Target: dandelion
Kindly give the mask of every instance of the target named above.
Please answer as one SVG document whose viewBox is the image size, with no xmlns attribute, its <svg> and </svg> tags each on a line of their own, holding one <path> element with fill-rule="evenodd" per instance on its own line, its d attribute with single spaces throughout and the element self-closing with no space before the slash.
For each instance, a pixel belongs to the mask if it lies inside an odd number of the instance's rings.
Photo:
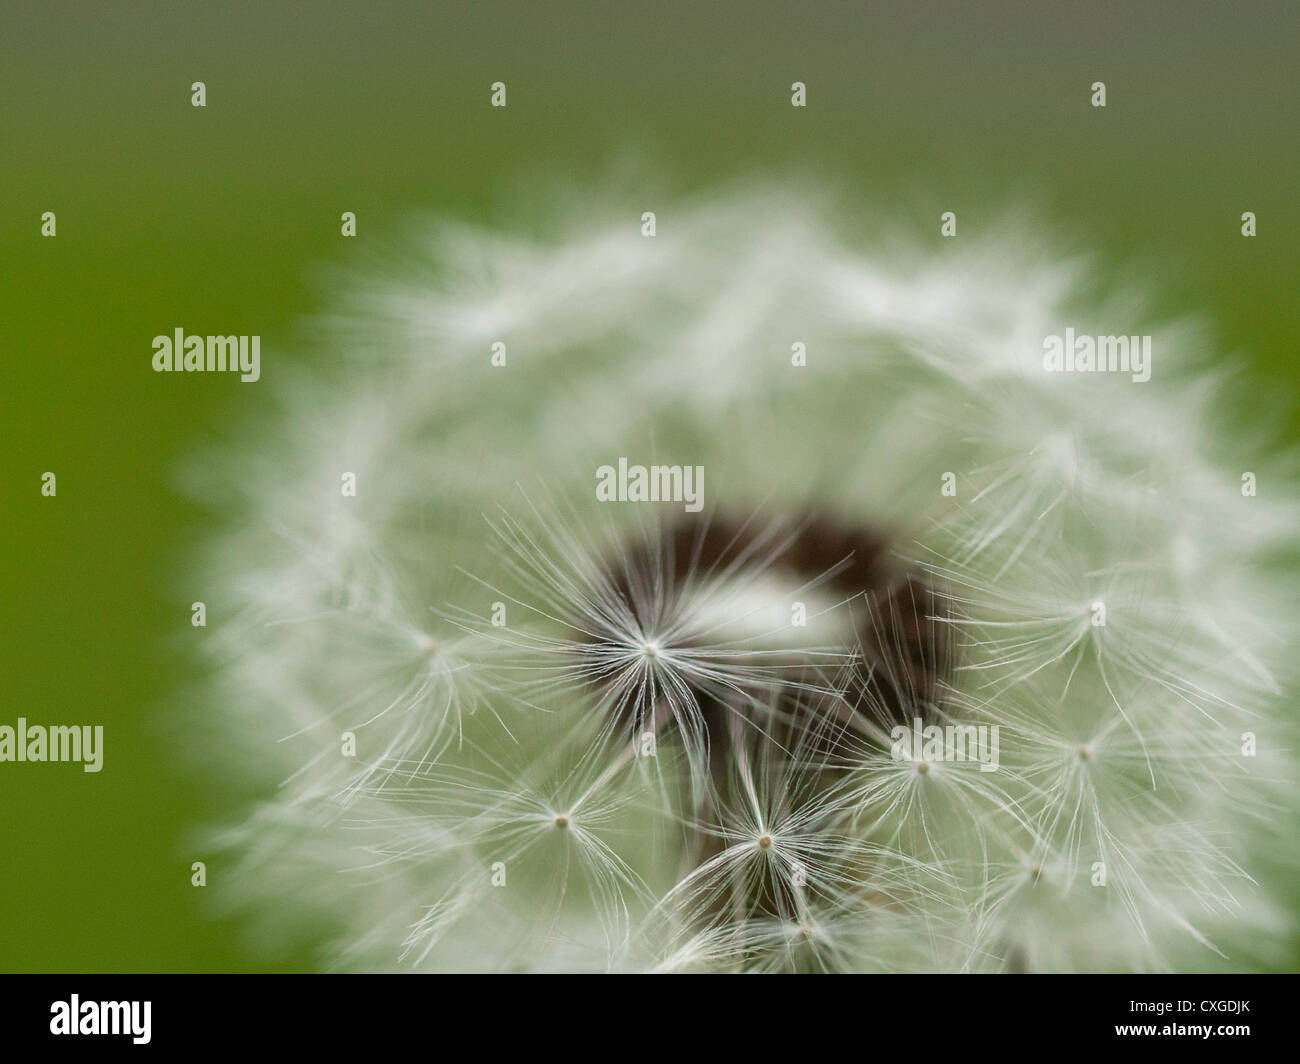
<svg viewBox="0 0 1300 1064">
<path fill-rule="evenodd" d="M 375 970 L 840 972 L 1245 969 L 1269 966 L 1289 933 L 1285 831 L 1296 813 L 1295 726 L 1286 701 L 1297 598 L 1286 468 L 1226 437 L 1214 394 L 1228 385 L 1198 372 L 1212 344 L 1198 325 L 1143 322 L 1144 293 L 1105 290 L 1097 264 L 1055 250 L 1022 221 L 931 258 L 903 236 L 855 238 L 848 215 L 802 189 L 744 189 L 676 207 L 655 241 L 593 206 L 508 233 L 440 223 L 356 278 L 318 327 L 319 359 L 284 392 L 256 449 L 193 480 L 230 518 L 199 559 L 230 605 L 216 614 L 208 696 L 216 757 L 238 762 L 257 801 L 212 837 L 239 867 L 213 894 L 311 940 L 327 968 Z M 669 503 L 599 502 L 595 471 L 622 456 L 704 467 L 710 496 L 700 514 Z M 1068 327 L 1098 335 L 1155 331 L 1152 376 L 1044 373 L 1042 340 Z M 1270 490 L 1243 494 L 1239 465 Z"/>
</svg>

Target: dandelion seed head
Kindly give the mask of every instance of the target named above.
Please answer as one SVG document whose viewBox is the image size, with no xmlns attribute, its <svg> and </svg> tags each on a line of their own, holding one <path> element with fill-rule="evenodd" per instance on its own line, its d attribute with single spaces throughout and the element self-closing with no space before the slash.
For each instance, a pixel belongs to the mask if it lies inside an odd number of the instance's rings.
<svg viewBox="0 0 1300 1064">
<path fill-rule="evenodd" d="M 325 967 L 368 970 L 871 971 L 1064 971 L 1266 967 L 1293 930 L 1278 888 L 1293 878 L 1297 729 L 1285 693 L 1295 682 L 1294 478 L 1285 457 L 1228 435 L 1209 333 L 1197 323 L 1149 324 L 1146 293 L 1107 284 L 1103 264 L 1050 246 L 1042 226 L 1021 217 L 932 254 L 910 237 L 887 238 L 806 189 L 742 188 L 674 206 L 654 241 L 590 203 L 501 231 L 442 222 L 353 278 L 322 322 L 312 371 L 291 372 L 247 450 L 200 463 L 187 482 L 226 521 L 195 560 L 214 588 L 204 725 L 258 798 L 241 821 L 213 831 L 214 845 L 237 863 L 225 901 L 315 937 Z M 1042 340 L 1069 325 L 1081 333 L 1157 332 L 1152 380 L 1043 373 Z M 592 473 L 618 457 L 703 466 L 708 503 L 695 515 L 674 504 L 596 503 Z M 998 730 L 998 764 L 953 758 L 952 728 Z M 935 748 L 893 749 L 918 729 L 939 729 Z M 487 362 L 495 342 L 509 347 L 506 367 Z M 805 344 L 807 366 L 789 363 L 793 342 Z M 339 493 L 340 474 L 356 476 L 356 496 Z M 1248 468 L 1263 490 L 1240 493 Z"/>
</svg>

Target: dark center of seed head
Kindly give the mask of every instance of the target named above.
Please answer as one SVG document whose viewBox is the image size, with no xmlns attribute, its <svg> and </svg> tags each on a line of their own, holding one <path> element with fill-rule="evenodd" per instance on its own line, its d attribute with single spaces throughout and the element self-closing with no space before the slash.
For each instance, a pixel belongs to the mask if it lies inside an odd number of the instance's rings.
<svg viewBox="0 0 1300 1064">
<path fill-rule="evenodd" d="M 836 612 L 844 621 L 842 657 L 814 657 L 802 665 L 793 656 L 774 678 L 787 683 L 792 693 L 830 682 L 843 692 L 839 699 L 883 729 L 932 717 L 932 707 L 941 702 L 952 663 L 944 625 L 936 620 L 948 614 L 947 600 L 920 574 L 901 567 L 890 554 L 891 538 L 878 529 L 815 513 L 766 523 L 756 517 L 740 522 L 705 514 L 680 519 L 652 540 L 624 544 L 619 559 L 606 570 L 613 586 L 641 625 L 653 626 L 655 618 L 646 614 L 717 574 L 730 573 L 741 581 L 768 571 L 778 580 L 844 604 Z M 714 705 L 721 692 L 692 685 L 701 707 L 705 728 L 712 734 L 726 715 Z M 663 656 L 657 640 L 645 639 L 637 649 L 647 662 Z M 790 717 L 804 710 L 781 707 L 777 711 Z M 652 605 L 646 591 L 655 588 Z"/>
</svg>

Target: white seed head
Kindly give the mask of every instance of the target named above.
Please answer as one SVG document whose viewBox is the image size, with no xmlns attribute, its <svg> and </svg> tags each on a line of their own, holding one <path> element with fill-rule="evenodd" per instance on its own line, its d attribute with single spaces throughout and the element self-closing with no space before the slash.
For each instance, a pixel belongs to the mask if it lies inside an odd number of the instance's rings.
<svg viewBox="0 0 1300 1064">
<path fill-rule="evenodd" d="M 527 235 L 449 224 L 418 231 L 404 263 L 348 280 L 318 332 L 327 358 L 281 374 L 280 408 L 245 451 L 198 463 L 193 485 L 227 522 L 195 561 L 232 606 L 213 628 L 214 666 L 204 718 L 263 801 L 213 837 L 240 862 L 230 899 L 308 936 L 330 926 L 329 963 L 344 969 L 854 971 L 1247 969 L 1277 963 L 1296 805 L 1295 720 L 1284 692 L 1294 681 L 1296 504 L 1287 466 L 1226 436 L 1212 380 L 1198 371 L 1212 345 L 1198 325 L 1143 321 L 1141 293 L 1107 290 L 1100 267 L 1046 248 L 1041 229 L 1009 224 L 986 241 L 967 235 L 932 256 L 908 238 L 856 241 L 850 215 L 800 189 L 753 190 L 662 208 L 655 240 L 589 202 Z M 599 503 L 592 493 L 595 470 L 620 458 L 704 467 L 706 505 Z M 1154 334 L 1151 378 L 1044 372 L 1043 341 L 1067 328 L 1097 336 Z M 1241 468 L 1273 488 L 1242 497 Z M 490 345 L 505 338 L 509 365 L 490 366 Z M 940 494 L 940 471 L 955 472 L 956 495 Z M 343 471 L 357 476 L 355 497 L 338 494 Z M 790 365 L 792 341 L 806 345 L 807 365 Z"/>
</svg>

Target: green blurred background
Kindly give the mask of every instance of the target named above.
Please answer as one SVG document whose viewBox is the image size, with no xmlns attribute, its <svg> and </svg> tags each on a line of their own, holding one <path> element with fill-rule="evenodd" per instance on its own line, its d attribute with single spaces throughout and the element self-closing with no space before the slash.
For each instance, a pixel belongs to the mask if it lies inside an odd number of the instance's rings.
<svg viewBox="0 0 1300 1064">
<path fill-rule="evenodd" d="M 957 211 L 960 235 L 976 235 L 1023 202 L 1125 279 L 1140 278 L 1153 294 L 1152 315 L 1203 310 L 1224 352 L 1242 358 L 1252 382 L 1244 398 L 1294 396 L 1300 317 L 1296 164 L 1300 157 L 1300 19 L 1293 5 L 1194 3 L 1101 4 L 595 3 L 243 4 L 0 4 L 0 348 L 4 369 L 0 722 L 103 723 L 106 768 L 96 776 L 73 765 L 0 765 L 0 971 L 302 969 L 310 957 L 260 952 L 237 921 L 211 919 L 190 879 L 189 830 L 236 807 L 236 785 L 179 756 L 170 724 L 184 719 L 190 629 L 186 552 L 203 534 L 205 511 L 172 490 L 176 465 L 204 438 L 219 438 L 250 390 L 232 377 L 154 375 L 150 338 L 172 330 L 261 334 L 265 389 L 306 316 L 325 307 L 320 268 L 379 252 L 415 208 L 488 218 L 528 189 L 559 179 L 625 195 L 633 218 L 650 202 L 740 176 L 820 172 L 938 245 L 939 212 Z M 1280 442 L 1300 441 L 1300 416 L 1290 402 Z M 488 107 L 490 84 L 508 83 L 508 109 Z M 808 83 L 808 108 L 789 107 L 792 81 Z M 343 210 L 358 214 L 357 239 L 338 235 Z M 1089 107 L 1089 85 L 1106 81 L 1108 107 Z M 57 212 L 58 237 L 40 237 L 40 214 Z M 1257 212 L 1259 236 L 1240 236 L 1242 211 Z M 41 498 L 40 475 L 58 473 L 58 497 Z M 206 82 L 207 108 L 190 106 L 190 84 Z"/>
</svg>

